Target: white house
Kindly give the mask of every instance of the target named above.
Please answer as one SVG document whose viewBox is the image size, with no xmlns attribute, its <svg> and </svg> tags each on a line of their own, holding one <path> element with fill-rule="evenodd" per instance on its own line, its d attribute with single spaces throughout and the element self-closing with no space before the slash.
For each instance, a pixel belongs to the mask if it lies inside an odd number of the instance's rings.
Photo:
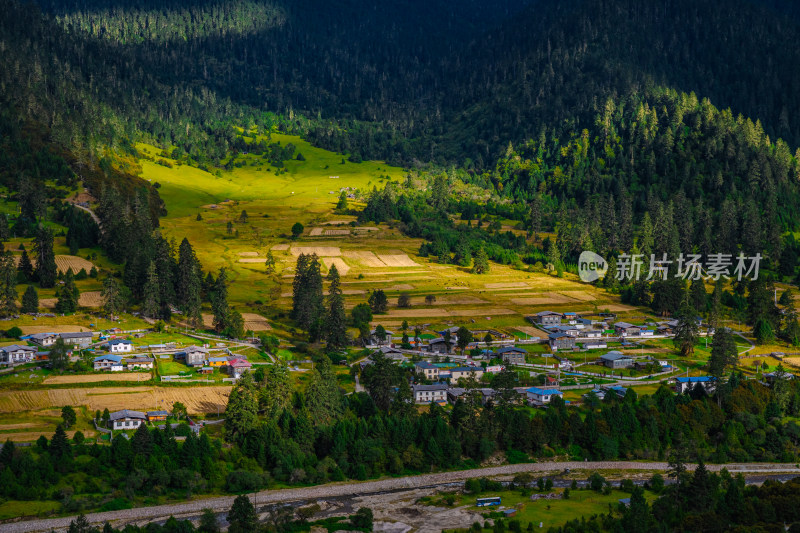
<svg viewBox="0 0 800 533">
<path fill-rule="evenodd" d="M 8 365 L 23 363 L 32 361 L 35 357 L 37 351 L 35 347 L 19 345 L 11 345 L 0 348 L 0 363 Z"/>
<path fill-rule="evenodd" d="M 540 406 L 549 404 L 551 402 L 552 398 L 556 396 L 563 397 L 563 393 L 561 391 L 554 389 L 544 389 L 533 387 L 526 390 L 527 400 L 532 405 Z"/>
<path fill-rule="evenodd" d="M 93 366 L 95 371 L 101 370 L 116 371 L 123 371 L 122 357 L 118 355 L 105 355 L 97 357 L 93 360 Z"/>
<path fill-rule="evenodd" d="M 51 333 L 37 333 L 28 337 L 29 340 L 43 347 L 47 347 L 51 346 L 55 343 L 58 338 L 58 335 Z"/>
<path fill-rule="evenodd" d="M 141 412 L 129 410 L 122 410 L 110 414 L 109 421 L 111 429 L 116 430 L 134 430 L 146 422 L 146 415 Z"/>
<path fill-rule="evenodd" d="M 144 356 L 135 356 L 137 357 L 132 357 L 126 360 L 126 363 L 129 369 L 143 369 L 152 370 L 154 366 L 154 362 L 152 358 Z"/>
<path fill-rule="evenodd" d="M 414 399 L 415 403 L 446 402 L 447 400 L 447 385 L 441 384 L 437 384 L 435 385 L 414 385 L 413 389 Z"/>
<path fill-rule="evenodd" d="M 109 352 L 113 354 L 118 353 L 129 353 L 133 351 L 133 345 L 131 341 L 123 339 L 113 339 L 108 341 L 107 345 Z"/>
</svg>

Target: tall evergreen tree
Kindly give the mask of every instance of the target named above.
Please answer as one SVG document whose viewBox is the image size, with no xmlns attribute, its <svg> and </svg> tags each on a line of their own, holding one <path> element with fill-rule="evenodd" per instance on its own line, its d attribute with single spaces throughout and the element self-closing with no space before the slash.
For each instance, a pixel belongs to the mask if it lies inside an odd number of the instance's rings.
<svg viewBox="0 0 800 533">
<path fill-rule="evenodd" d="M 327 424 L 341 417 L 344 411 L 343 401 L 336 377 L 332 369 L 330 359 L 322 356 L 315 364 L 306 393 L 306 402 L 311 418 L 319 424 Z"/>
<path fill-rule="evenodd" d="M 20 281 L 24 282 L 28 282 L 34 280 L 34 268 L 27 253 L 27 250 L 23 250 L 19 262 L 18 269 Z"/>
<path fill-rule="evenodd" d="M 214 283 L 210 298 L 213 315 L 213 324 L 214 328 L 217 332 L 221 332 L 227 328 L 229 324 L 229 315 L 230 311 L 227 296 L 227 275 L 224 267 L 221 267 L 218 275 Z"/>
<path fill-rule="evenodd" d="M 73 313 L 77 310 L 80 293 L 74 282 L 74 276 L 71 268 L 68 269 L 64 277 L 63 284 L 56 290 L 57 302 L 55 308 L 57 312 L 65 314 L 68 313 Z"/>
<path fill-rule="evenodd" d="M 13 256 L 10 251 L 0 252 L 0 317 L 8 317 L 16 314 L 17 310 L 16 301 L 18 297 L 16 287 L 18 275 Z"/>
<path fill-rule="evenodd" d="M 33 285 L 28 285 L 23 295 L 21 304 L 22 302 L 21 313 L 34 313 L 38 312 L 39 302 L 38 294 L 36 290 Z"/>
<path fill-rule="evenodd" d="M 712 342 L 710 356 L 708 362 L 708 373 L 720 380 L 727 374 L 729 369 L 736 365 L 738 358 L 738 353 L 733 336 L 729 329 L 724 327 L 718 327 L 715 331 Z"/>
<path fill-rule="evenodd" d="M 55 256 L 53 250 L 53 245 L 54 239 L 52 231 L 44 225 L 40 225 L 37 230 L 34 242 L 34 249 L 36 256 L 36 263 L 35 276 L 42 288 L 51 288 L 55 286 L 57 274 L 57 267 L 55 261 Z"/>
<path fill-rule="evenodd" d="M 107 276 L 103 281 L 102 285 L 101 296 L 103 300 L 103 310 L 106 315 L 110 317 L 116 316 L 124 310 L 125 306 L 125 297 L 123 293 L 123 289 L 117 280 L 112 276 Z"/>
<path fill-rule="evenodd" d="M 150 318 L 155 318 L 159 316 L 160 304 L 160 294 L 159 279 L 156 266 L 155 261 L 151 261 L 147 273 L 147 278 L 144 286 L 143 299 L 141 305 L 141 312 L 143 316 Z"/>
<path fill-rule="evenodd" d="M 341 349 L 348 345 L 345 307 L 338 270 L 335 265 L 332 265 L 327 277 L 329 284 L 327 316 L 325 322 L 325 335 L 328 347 L 332 349 Z"/>
<path fill-rule="evenodd" d="M 675 329 L 675 335 L 673 339 L 673 343 L 683 357 L 694 353 L 694 346 L 698 338 L 698 326 L 696 320 L 696 312 L 692 306 L 685 302 L 680 308 L 675 317 L 678 323 Z"/>
<path fill-rule="evenodd" d="M 184 238 L 179 246 L 177 272 L 177 291 L 178 305 L 192 327 L 198 327 L 202 324 L 201 313 L 201 299 L 202 271 L 193 249 L 188 240 Z"/>
</svg>

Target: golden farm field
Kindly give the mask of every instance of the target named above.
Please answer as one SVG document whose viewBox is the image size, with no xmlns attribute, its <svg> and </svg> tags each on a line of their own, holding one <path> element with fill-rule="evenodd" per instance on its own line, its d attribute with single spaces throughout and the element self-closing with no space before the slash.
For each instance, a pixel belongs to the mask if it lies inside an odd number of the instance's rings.
<svg viewBox="0 0 800 533">
<path fill-rule="evenodd" d="M 186 405 L 190 413 L 209 413 L 225 409 L 231 388 L 227 386 L 180 387 L 154 387 L 129 387 L 73 388 L 44 390 L 0 391 L 0 413 L 11 413 L 52 408 L 60 408 L 65 405 L 85 406 L 91 411 L 107 409 L 111 411 L 124 409 L 149 410 L 170 406 L 175 402 L 181 402 Z"/>
<path fill-rule="evenodd" d="M 129 373 L 124 373 L 89 374 L 85 375 L 67 375 L 53 376 L 46 378 L 42 383 L 46 385 L 57 384 L 94 383 L 109 381 L 130 382 L 135 382 L 146 381 L 152 378 L 151 373 L 147 372 L 133 372 Z"/>
</svg>

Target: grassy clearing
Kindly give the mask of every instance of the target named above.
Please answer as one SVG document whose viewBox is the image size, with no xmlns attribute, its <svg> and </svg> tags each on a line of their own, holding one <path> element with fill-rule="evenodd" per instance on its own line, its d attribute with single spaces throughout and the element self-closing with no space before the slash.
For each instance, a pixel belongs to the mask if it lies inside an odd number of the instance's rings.
<svg viewBox="0 0 800 533">
<path fill-rule="evenodd" d="M 61 507 L 61 503 L 54 501 L 21 501 L 9 500 L 0 504 L 0 520 L 5 520 L 15 518 L 27 517 L 44 516 L 57 512 Z"/>
<path fill-rule="evenodd" d="M 541 522 L 544 529 L 562 526 L 568 521 L 582 516 L 589 517 L 596 514 L 604 514 L 617 509 L 619 499 L 628 498 L 630 494 L 617 490 L 613 490 L 607 495 L 588 490 L 575 490 L 570 492 L 570 499 L 546 499 L 531 501 L 529 496 L 524 496 L 518 491 L 506 491 L 481 493 L 478 497 L 501 497 L 503 508 L 517 508 L 517 514 L 511 520 L 519 520 L 524 528 L 530 521 L 537 530 Z M 469 510 L 480 513 L 487 517 L 493 508 L 480 508 L 475 505 L 476 496 L 466 495 L 456 495 L 454 506 L 468 506 Z M 431 500 L 435 505 L 447 505 L 447 496 Z M 646 498 L 650 500 L 655 499 L 655 495 L 646 492 Z M 553 489 L 554 493 L 563 494 L 563 489 Z"/>
</svg>

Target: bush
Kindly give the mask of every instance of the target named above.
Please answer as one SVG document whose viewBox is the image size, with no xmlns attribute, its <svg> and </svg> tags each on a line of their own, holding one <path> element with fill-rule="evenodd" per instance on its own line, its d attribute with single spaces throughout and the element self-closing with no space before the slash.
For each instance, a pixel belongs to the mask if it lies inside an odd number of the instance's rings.
<svg viewBox="0 0 800 533">
<path fill-rule="evenodd" d="M 606 481 L 604 477 L 595 471 L 588 479 L 589 483 L 589 488 L 597 492 L 601 491 Z"/>
<path fill-rule="evenodd" d="M 19 327 L 15 326 L 6 331 L 6 337 L 12 338 L 16 338 L 18 339 L 23 334 L 22 330 Z"/>
<path fill-rule="evenodd" d="M 226 490 L 233 493 L 256 490 L 260 488 L 264 485 L 264 480 L 261 474 L 247 470 L 236 470 L 229 473 L 226 480 Z"/>
<path fill-rule="evenodd" d="M 180 423 L 175 430 L 175 434 L 176 436 L 187 437 L 189 436 L 191 432 L 191 427 L 190 429 L 189 425 L 184 422 L 185 423 Z"/>
<path fill-rule="evenodd" d="M 664 479 L 662 475 L 656 472 L 650 479 L 650 487 L 653 492 L 657 493 L 661 492 L 664 488 L 665 484 L 664 483 Z"/>
</svg>

